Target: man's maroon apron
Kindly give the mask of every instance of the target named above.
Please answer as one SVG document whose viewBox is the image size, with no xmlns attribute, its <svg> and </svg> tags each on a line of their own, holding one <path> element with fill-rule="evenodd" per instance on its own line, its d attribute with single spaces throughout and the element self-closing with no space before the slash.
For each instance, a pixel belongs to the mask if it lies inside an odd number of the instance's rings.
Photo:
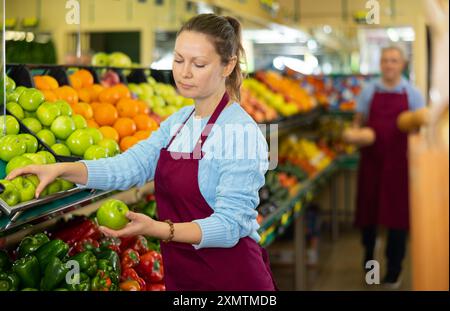
<svg viewBox="0 0 450 311">
<path fill-rule="evenodd" d="M 162 243 L 161 248 L 165 273 L 165 281 L 167 290 L 178 291 L 217 291 L 221 290 L 266 291 L 274 290 L 275 286 L 272 276 L 266 251 L 262 248 L 252 238 L 246 237 L 240 239 L 236 246 L 232 248 L 205 248 L 197 250 L 190 244 L 171 242 L 166 244 Z M 175 223 L 191 222 L 195 220 L 207 218 L 213 214 L 213 210 L 201 194 L 198 183 L 199 161 L 204 155 L 201 149 L 218 117 L 228 104 L 229 98 L 226 93 L 215 110 L 194 149 L 193 153 L 188 154 L 168 152 L 170 145 L 192 115 L 192 112 L 170 141 L 168 146 L 161 150 L 155 174 L 155 193 L 159 219 L 164 220 L 169 219 Z"/>
<path fill-rule="evenodd" d="M 408 98 L 405 90 L 401 93 L 384 93 L 377 90 L 371 104 L 367 126 L 372 128 L 376 134 L 376 140 L 373 145 L 361 149 L 361 160 L 359 170 L 356 221 L 357 227 L 367 227 L 381 225 L 391 229 L 409 229 L 409 196 L 408 173 L 407 145 L 407 134 L 401 132 L 397 126 L 397 119 L 400 114 L 408 109 Z"/>
</svg>

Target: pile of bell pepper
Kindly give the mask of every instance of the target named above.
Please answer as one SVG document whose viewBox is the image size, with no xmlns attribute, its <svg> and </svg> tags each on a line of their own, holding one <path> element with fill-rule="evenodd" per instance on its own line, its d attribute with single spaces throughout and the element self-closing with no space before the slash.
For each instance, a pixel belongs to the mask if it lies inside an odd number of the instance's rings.
<svg viewBox="0 0 450 311">
<path fill-rule="evenodd" d="M 80 217 L 67 222 L 61 228 L 47 234 L 39 233 L 25 237 L 15 250 L 8 252 L 0 249 L 0 291 L 26 290 L 96 291 L 156 291 L 165 290 L 164 281 L 164 270 L 158 242 L 142 236 L 138 236 L 122 239 L 106 237 L 101 234 L 95 221 L 85 217 Z M 73 268 L 79 266 L 79 271 Z"/>
</svg>

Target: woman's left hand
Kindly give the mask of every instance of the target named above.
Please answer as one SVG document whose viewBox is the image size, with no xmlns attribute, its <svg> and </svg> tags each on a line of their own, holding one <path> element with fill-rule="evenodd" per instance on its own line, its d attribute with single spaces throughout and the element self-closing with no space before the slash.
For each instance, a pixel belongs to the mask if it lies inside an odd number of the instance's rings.
<svg viewBox="0 0 450 311">
<path fill-rule="evenodd" d="M 139 235 L 149 235 L 149 231 L 150 233 L 157 222 L 157 221 L 145 215 L 140 213 L 129 212 L 125 215 L 130 221 L 123 229 L 119 230 L 114 230 L 101 226 L 100 229 L 101 232 L 108 236 L 117 237 L 129 237 Z"/>
</svg>

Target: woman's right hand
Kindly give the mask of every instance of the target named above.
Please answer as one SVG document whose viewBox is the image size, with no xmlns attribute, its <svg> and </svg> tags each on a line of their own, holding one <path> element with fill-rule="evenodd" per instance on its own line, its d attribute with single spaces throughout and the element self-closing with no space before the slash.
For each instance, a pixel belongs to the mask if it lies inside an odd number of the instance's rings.
<svg viewBox="0 0 450 311">
<path fill-rule="evenodd" d="M 16 169 L 9 173 L 6 179 L 11 180 L 19 176 L 26 175 L 36 175 L 39 179 L 39 184 L 36 189 L 35 195 L 37 199 L 38 198 L 47 185 L 54 181 L 57 178 L 64 173 L 61 168 L 60 164 L 52 164 L 48 165 L 31 165 L 21 168 Z"/>
</svg>

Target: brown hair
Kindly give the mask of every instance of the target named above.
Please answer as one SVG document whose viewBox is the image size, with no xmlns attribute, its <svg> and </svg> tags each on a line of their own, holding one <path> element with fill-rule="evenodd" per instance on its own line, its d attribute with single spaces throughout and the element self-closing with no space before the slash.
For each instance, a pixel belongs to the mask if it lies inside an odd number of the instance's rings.
<svg viewBox="0 0 450 311">
<path fill-rule="evenodd" d="M 192 31 L 204 34 L 211 38 L 217 52 L 219 54 L 224 65 L 228 64 L 232 57 L 237 57 L 237 62 L 233 71 L 226 81 L 226 87 L 230 97 L 234 100 L 240 101 L 240 89 L 243 79 L 243 74 L 240 65 L 245 55 L 244 49 L 242 45 L 242 31 L 240 22 L 235 18 L 227 16 L 220 16 L 213 14 L 202 14 L 194 17 L 187 22 L 180 30 L 177 35 L 178 36 L 184 31 Z"/>
</svg>

